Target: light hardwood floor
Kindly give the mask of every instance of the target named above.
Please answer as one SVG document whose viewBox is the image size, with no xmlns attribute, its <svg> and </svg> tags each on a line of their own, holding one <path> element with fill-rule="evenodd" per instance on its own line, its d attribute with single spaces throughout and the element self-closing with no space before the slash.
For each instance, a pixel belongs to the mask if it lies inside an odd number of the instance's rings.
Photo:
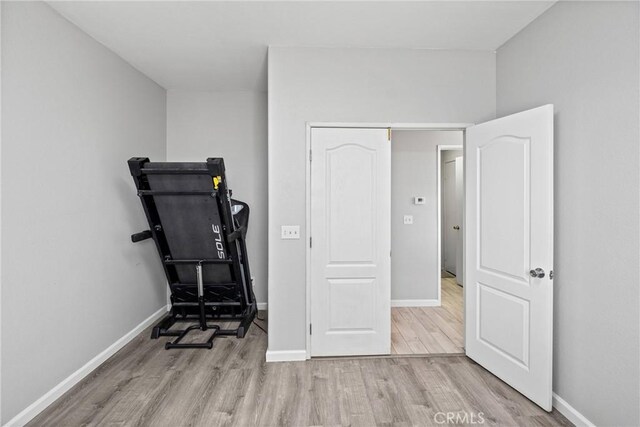
<svg viewBox="0 0 640 427">
<path fill-rule="evenodd" d="M 546 413 L 494 376 L 464 356 L 313 359 L 307 362 L 265 363 L 266 334 L 254 326 L 244 339 L 226 338 L 216 339 L 213 350 L 163 350 L 165 339 L 149 340 L 149 330 L 140 335 L 32 421 L 29 426 L 101 426 L 112 425 L 135 426 L 247 426 L 394 425 L 403 426 L 442 425 L 440 413 L 474 414 L 477 421 L 480 411 L 486 424 L 506 426 L 571 426 L 558 412 Z"/>
<path fill-rule="evenodd" d="M 419 354 L 464 353 L 463 344 L 464 331 L 463 316 L 462 287 L 457 285 L 454 278 L 442 278 L 441 307 L 392 307 L 392 330 L 391 334 L 392 346 L 392 354 L 404 355 Z"/>
</svg>

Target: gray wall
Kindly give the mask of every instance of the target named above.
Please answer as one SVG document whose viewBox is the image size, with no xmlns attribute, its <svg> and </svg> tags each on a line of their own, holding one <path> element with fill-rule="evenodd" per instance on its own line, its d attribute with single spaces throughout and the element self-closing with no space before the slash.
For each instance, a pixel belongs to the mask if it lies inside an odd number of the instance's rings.
<svg viewBox="0 0 640 427">
<path fill-rule="evenodd" d="M 166 304 L 166 283 L 153 243 L 149 241 L 135 245 L 130 242 L 129 234 L 148 228 L 126 164 L 128 157 L 143 155 L 162 160 L 165 156 L 165 91 L 97 42 L 62 18 L 44 3 L 22 3 L 2 2 L 2 320 L 2 423 L 6 422 Z"/>
<path fill-rule="evenodd" d="M 228 173 L 228 178 L 234 197 L 250 204 L 251 216 L 247 240 L 249 257 L 257 301 L 267 302 L 267 119 L 267 94 L 259 92 L 199 92 L 177 91 L 169 90 L 167 96 L 167 157 L 169 161 L 203 161 L 208 157 L 224 157 Z"/>
<path fill-rule="evenodd" d="M 269 48 L 269 164 L 268 168 L 269 184 L 269 351 L 299 351 L 305 349 L 306 326 L 305 307 L 305 253 L 308 242 L 305 232 L 305 173 L 307 154 L 305 150 L 305 122 L 479 122 L 495 117 L 495 56 L 494 52 L 400 49 Z M 280 241 L 280 226 L 301 225 L 302 239 L 295 241 Z"/>
<path fill-rule="evenodd" d="M 497 92 L 498 114 L 504 115 L 548 103 L 555 104 L 555 252 L 554 391 L 596 425 L 639 425 L 639 285 L 639 97 L 639 14 L 637 2 L 559 2 L 497 51 Z"/>
<path fill-rule="evenodd" d="M 459 131 L 440 131 L 394 130 L 392 137 L 391 186 L 391 245 L 392 249 L 391 268 L 391 290 L 392 300 L 437 300 L 440 281 L 440 269 L 438 265 L 438 248 L 437 233 L 438 219 L 437 198 L 438 194 L 437 181 L 437 145 L 463 145 L 463 133 Z M 422 205 L 414 205 L 413 196 L 424 196 L 426 204 Z M 413 215 L 413 225 L 407 225 L 403 223 L 404 215 Z"/>
</svg>

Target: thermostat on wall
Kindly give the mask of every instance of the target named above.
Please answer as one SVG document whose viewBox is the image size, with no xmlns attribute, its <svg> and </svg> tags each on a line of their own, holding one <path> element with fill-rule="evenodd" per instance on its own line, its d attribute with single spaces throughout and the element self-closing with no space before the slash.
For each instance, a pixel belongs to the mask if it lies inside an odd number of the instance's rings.
<svg viewBox="0 0 640 427">
<path fill-rule="evenodd" d="M 425 203 L 425 198 L 422 196 L 415 196 L 414 199 L 414 204 L 417 205 L 424 205 Z"/>
</svg>

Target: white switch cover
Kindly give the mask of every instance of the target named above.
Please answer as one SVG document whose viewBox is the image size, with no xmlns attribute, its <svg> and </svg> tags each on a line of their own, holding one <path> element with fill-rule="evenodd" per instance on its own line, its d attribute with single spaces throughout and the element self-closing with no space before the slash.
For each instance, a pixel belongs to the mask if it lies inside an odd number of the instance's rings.
<svg viewBox="0 0 640 427">
<path fill-rule="evenodd" d="M 411 215 L 404 215 L 404 223 L 405 225 L 409 225 L 413 224 L 413 216 Z"/>
<path fill-rule="evenodd" d="M 282 225 L 284 226 L 281 226 L 281 239 L 300 239 L 300 226 L 297 225 L 293 226 L 292 225 L 286 226 Z"/>
</svg>

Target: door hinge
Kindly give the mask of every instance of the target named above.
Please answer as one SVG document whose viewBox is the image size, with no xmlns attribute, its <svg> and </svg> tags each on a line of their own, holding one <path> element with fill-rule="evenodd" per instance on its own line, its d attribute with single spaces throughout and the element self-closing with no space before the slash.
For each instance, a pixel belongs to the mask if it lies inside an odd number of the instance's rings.
<svg viewBox="0 0 640 427">
<path fill-rule="evenodd" d="M 309 327 L 309 334 L 312 335 L 312 324 L 310 324 Z"/>
<path fill-rule="evenodd" d="M 310 246 L 308 247 L 312 248 L 312 236 L 311 238 L 310 236 L 309 241 Z"/>
<path fill-rule="evenodd" d="M 309 160 L 311 163 L 312 159 L 312 150 L 310 150 L 309 153 Z"/>
<path fill-rule="evenodd" d="M 388 141 L 391 141 L 391 132 L 392 134 L 391 128 L 388 128 L 387 131 L 388 131 L 387 133 Z"/>
</svg>

